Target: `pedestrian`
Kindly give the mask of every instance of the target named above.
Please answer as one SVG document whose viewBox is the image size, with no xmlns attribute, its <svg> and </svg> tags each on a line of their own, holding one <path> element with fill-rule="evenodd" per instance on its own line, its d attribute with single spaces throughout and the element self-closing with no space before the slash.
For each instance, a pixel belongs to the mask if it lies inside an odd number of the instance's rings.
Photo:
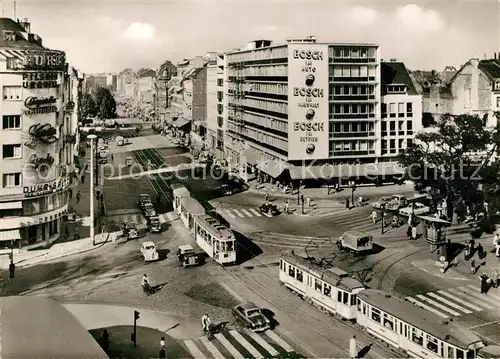
<svg viewBox="0 0 500 359">
<path fill-rule="evenodd" d="M 498 287 L 500 283 L 500 274 L 498 270 L 499 269 L 495 269 L 493 275 L 493 284 L 495 288 L 499 288 Z"/>
<path fill-rule="evenodd" d="M 269 194 L 266 190 L 265 197 L 265 201 L 268 202 L 269 200 Z"/>
<path fill-rule="evenodd" d="M 372 221 L 375 224 L 377 222 L 377 218 L 378 216 L 376 211 L 374 210 L 371 215 Z"/>
<path fill-rule="evenodd" d="M 301 203 L 304 204 L 304 195 L 301 195 L 300 200 L 301 198 Z"/>
<path fill-rule="evenodd" d="M 114 232 L 110 234 L 113 246 L 114 247 L 116 247 L 117 241 L 117 237 L 115 232 Z"/>
<path fill-rule="evenodd" d="M 417 226 L 413 226 L 412 229 L 412 238 L 413 240 L 417 239 Z"/>
<path fill-rule="evenodd" d="M 476 259 L 472 258 L 470 264 L 470 268 L 471 274 L 475 274 L 477 270 L 475 260 Z"/>
<path fill-rule="evenodd" d="M 311 198 L 309 197 L 306 198 L 307 207 L 311 207 Z"/>
<path fill-rule="evenodd" d="M 481 261 L 485 256 L 485 253 L 483 248 L 481 244 L 478 244 L 477 249 L 478 257 Z"/>
<path fill-rule="evenodd" d="M 102 333 L 102 346 L 104 351 L 107 352 L 109 348 L 109 335 L 107 329 L 104 329 Z"/>
<path fill-rule="evenodd" d="M 500 237 L 498 233 L 496 233 L 494 237 L 494 245 L 495 249 L 496 257 L 500 259 Z"/>
<path fill-rule="evenodd" d="M 12 259 L 9 266 L 9 275 L 10 279 L 14 279 L 15 277 L 15 265 Z"/>
<path fill-rule="evenodd" d="M 111 155 L 111 159 L 114 163 L 114 157 L 112 153 Z"/>
<path fill-rule="evenodd" d="M 363 198 L 364 197 L 360 196 L 358 198 L 358 206 L 361 207 L 363 206 Z"/>
<path fill-rule="evenodd" d="M 335 186 L 335 189 L 337 193 L 340 191 L 340 184 L 337 182 Z"/>
<path fill-rule="evenodd" d="M 80 190 L 79 192 L 78 190 L 76 197 L 77 203 L 79 203 L 81 196 Z"/>
<path fill-rule="evenodd" d="M 82 174 L 81 179 L 81 183 L 84 184 L 85 182 L 85 175 Z"/>
<path fill-rule="evenodd" d="M 349 347 L 350 358 L 353 359 L 357 358 L 358 356 L 357 348 L 356 337 L 354 334 L 350 340 Z"/>
<path fill-rule="evenodd" d="M 165 337 L 161 337 L 160 344 L 159 354 L 159 358 L 166 358 L 166 348 Z"/>
<path fill-rule="evenodd" d="M 486 274 L 484 273 L 479 277 L 480 279 L 480 293 L 482 294 L 486 294 L 488 289 L 488 278 Z"/>
<path fill-rule="evenodd" d="M 406 233 L 408 238 L 411 239 L 412 233 L 412 228 L 411 224 L 409 224 L 407 230 L 407 232 Z"/>
<path fill-rule="evenodd" d="M 284 211 L 287 215 L 289 211 L 289 202 L 287 199 L 284 205 Z"/>
</svg>

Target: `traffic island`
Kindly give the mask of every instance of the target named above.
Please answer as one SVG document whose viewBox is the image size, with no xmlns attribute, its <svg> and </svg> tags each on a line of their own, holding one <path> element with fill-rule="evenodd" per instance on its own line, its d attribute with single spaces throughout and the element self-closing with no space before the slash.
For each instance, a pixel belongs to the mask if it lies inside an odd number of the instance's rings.
<svg viewBox="0 0 500 359">
<path fill-rule="evenodd" d="M 136 329 L 136 347 L 131 340 L 131 335 L 134 330 L 133 326 L 115 326 L 104 328 L 94 329 L 89 331 L 94 338 L 108 355 L 111 358 L 134 359 L 147 359 L 159 357 L 160 343 L 161 338 L 164 337 L 166 345 L 168 358 L 192 358 L 192 355 L 175 339 L 161 331 L 154 329 L 138 326 Z M 106 346 L 103 334 L 105 328 L 108 333 L 108 342 Z"/>
</svg>

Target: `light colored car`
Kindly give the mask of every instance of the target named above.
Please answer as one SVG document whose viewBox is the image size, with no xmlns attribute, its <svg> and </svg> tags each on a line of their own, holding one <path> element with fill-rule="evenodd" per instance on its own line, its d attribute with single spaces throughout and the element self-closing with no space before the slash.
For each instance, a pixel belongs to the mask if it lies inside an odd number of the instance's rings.
<svg viewBox="0 0 500 359">
<path fill-rule="evenodd" d="M 421 203 L 417 202 L 413 203 L 412 203 L 408 206 L 399 210 L 399 214 L 405 216 L 409 216 L 412 214 L 418 215 L 422 215 L 426 214 L 430 212 L 430 208 Z"/>
<path fill-rule="evenodd" d="M 270 319 L 265 316 L 262 312 L 255 304 L 251 303 L 243 303 L 236 306 L 232 309 L 233 315 L 247 326 L 247 328 L 255 332 L 262 332 L 270 328 L 271 324 Z"/>
<path fill-rule="evenodd" d="M 386 205 L 386 204 L 392 200 L 392 197 L 386 196 L 381 198 L 376 202 L 372 205 L 374 209 L 382 209 L 382 207 Z"/>
<path fill-rule="evenodd" d="M 153 261 L 155 261 L 159 259 L 159 255 L 156 248 L 155 243 L 151 241 L 142 242 L 140 250 L 143 257 L 146 262 Z"/>
</svg>

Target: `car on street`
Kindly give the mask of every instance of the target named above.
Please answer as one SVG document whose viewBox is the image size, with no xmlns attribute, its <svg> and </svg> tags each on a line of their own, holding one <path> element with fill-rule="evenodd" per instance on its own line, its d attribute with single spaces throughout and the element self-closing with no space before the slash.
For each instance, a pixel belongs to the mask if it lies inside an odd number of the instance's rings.
<svg viewBox="0 0 500 359">
<path fill-rule="evenodd" d="M 227 184 L 223 184 L 222 186 L 221 184 L 221 189 L 224 195 L 231 195 L 233 194 L 233 190 L 231 186 Z"/>
<path fill-rule="evenodd" d="M 139 196 L 138 203 L 140 208 L 143 209 L 145 204 L 148 203 L 152 203 L 150 196 L 147 194 L 140 194 Z"/>
<path fill-rule="evenodd" d="M 155 261 L 159 259 L 159 255 L 156 248 L 155 243 L 151 241 L 146 241 L 148 242 L 143 242 L 141 245 L 140 251 L 143 257 L 146 262 Z"/>
<path fill-rule="evenodd" d="M 143 207 L 143 212 L 145 217 L 148 218 L 156 216 L 156 212 L 154 207 L 152 203 L 145 203 Z"/>
<path fill-rule="evenodd" d="M 399 210 L 399 214 L 405 216 L 409 217 L 412 214 L 418 215 L 422 215 L 426 214 L 430 212 L 430 207 L 424 205 L 424 204 L 417 202 L 413 203 L 412 203 L 408 206 Z"/>
<path fill-rule="evenodd" d="M 122 231 L 123 236 L 128 240 L 129 239 L 134 239 L 139 238 L 139 232 L 137 226 L 137 224 L 133 222 L 126 222 Z"/>
<path fill-rule="evenodd" d="M 157 233 L 161 232 L 161 224 L 158 216 L 152 216 L 150 217 L 149 217 L 147 222 L 148 230 L 152 233 Z"/>
<path fill-rule="evenodd" d="M 392 197 L 388 196 L 386 196 L 381 198 L 372 205 L 374 209 L 382 209 L 385 205 L 391 201 Z"/>
<path fill-rule="evenodd" d="M 265 203 L 259 207 L 259 209 L 262 213 L 266 213 L 274 216 L 279 214 L 279 212 L 276 205 L 275 204 Z"/>
<path fill-rule="evenodd" d="M 254 303 L 249 302 L 247 303 L 242 303 L 234 307 L 232 310 L 233 315 L 247 326 L 247 328 L 255 332 L 262 332 L 271 328 L 271 322 Z"/>
</svg>

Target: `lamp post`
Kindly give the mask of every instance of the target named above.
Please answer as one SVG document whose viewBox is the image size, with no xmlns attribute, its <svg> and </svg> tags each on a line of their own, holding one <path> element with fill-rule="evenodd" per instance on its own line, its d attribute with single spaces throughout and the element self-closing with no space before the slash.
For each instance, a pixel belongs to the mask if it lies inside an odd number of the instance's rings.
<svg viewBox="0 0 500 359">
<path fill-rule="evenodd" d="M 93 245 L 95 245 L 94 222 L 94 183 L 93 179 L 94 173 L 94 140 L 98 137 L 95 135 L 91 134 L 86 138 L 90 139 L 91 148 L 91 152 L 90 161 L 91 159 L 90 169 L 91 173 L 90 174 L 91 179 L 90 184 L 90 236 L 92 240 Z"/>
<path fill-rule="evenodd" d="M 300 180 L 298 184 L 297 191 L 297 205 L 301 204 L 300 203 L 300 188 L 302 184 L 302 180 Z"/>
<path fill-rule="evenodd" d="M 381 234 L 384 234 L 384 229 L 385 225 L 384 221 L 385 211 L 385 205 L 384 203 L 381 207 Z"/>
</svg>

